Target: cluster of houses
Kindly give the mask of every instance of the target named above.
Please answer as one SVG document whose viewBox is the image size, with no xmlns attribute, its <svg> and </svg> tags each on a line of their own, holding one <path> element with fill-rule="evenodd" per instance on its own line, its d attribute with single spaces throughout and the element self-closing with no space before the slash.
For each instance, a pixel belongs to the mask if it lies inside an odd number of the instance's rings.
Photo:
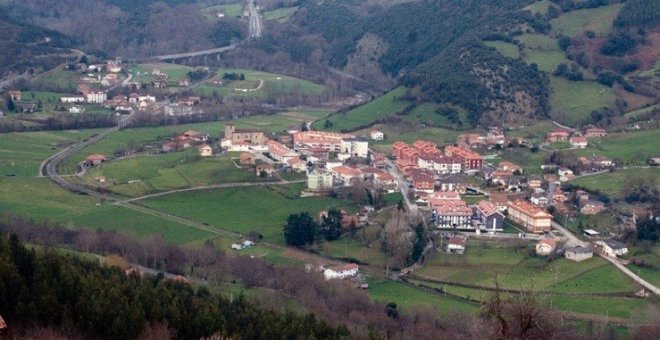
<svg viewBox="0 0 660 340">
<path fill-rule="evenodd" d="M 550 144 L 557 142 L 569 142 L 572 148 L 586 148 L 588 145 L 588 138 L 598 138 L 607 136 L 607 131 L 601 128 L 591 126 L 587 126 L 582 132 L 573 133 L 565 129 L 557 129 L 546 134 L 546 143 Z"/>
</svg>

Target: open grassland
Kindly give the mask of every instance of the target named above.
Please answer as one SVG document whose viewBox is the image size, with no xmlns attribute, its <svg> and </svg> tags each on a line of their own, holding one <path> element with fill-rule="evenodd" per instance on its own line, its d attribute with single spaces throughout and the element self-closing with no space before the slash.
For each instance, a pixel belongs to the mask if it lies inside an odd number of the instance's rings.
<svg viewBox="0 0 660 340">
<path fill-rule="evenodd" d="M 470 313 L 474 313 L 478 311 L 479 306 L 475 304 L 471 304 L 462 300 L 449 297 L 444 297 L 438 294 L 418 288 L 406 283 L 390 281 L 371 281 L 369 285 L 368 293 L 374 300 L 381 301 L 385 303 L 394 302 L 404 310 L 408 308 L 423 306 L 434 308 L 442 314 L 459 311 Z"/>
<path fill-rule="evenodd" d="M 133 74 L 134 78 L 131 80 L 146 83 L 152 82 L 155 78 L 153 74 L 153 70 L 158 70 L 168 75 L 167 82 L 183 80 L 187 78 L 187 73 L 195 69 L 187 66 L 177 64 L 161 63 L 153 63 L 149 64 L 141 64 L 128 67 L 129 72 Z"/>
<path fill-rule="evenodd" d="M 242 7 L 243 6 L 239 3 L 235 4 L 230 4 L 213 6 L 201 9 L 202 14 L 210 20 L 214 21 L 219 19 L 216 15 L 221 12 L 225 14 L 225 16 L 232 17 L 237 17 L 241 15 Z"/>
<path fill-rule="evenodd" d="M 551 108 L 551 117 L 559 122 L 571 125 L 578 125 L 587 122 L 592 111 L 607 107 L 613 102 L 613 89 L 593 81 L 572 81 L 562 78 L 551 76 L 550 78 L 551 90 L 550 102 Z"/>
<path fill-rule="evenodd" d="M 537 144 L 541 144 L 545 139 L 548 132 L 555 130 L 558 127 L 548 120 L 538 121 L 531 125 L 525 126 L 507 126 L 505 132 L 508 137 L 512 137 L 523 138 L 528 140 Z"/>
<path fill-rule="evenodd" d="M 77 72 L 65 70 L 61 67 L 56 67 L 56 68 L 40 75 L 30 81 L 30 87 L 33 88 L 47 89 L 51 91 L 56 91 L 66 93 L 73 93 L 77 90 L 77 86 L 80 76 Z"/>
<path fill-rule="evenodd" d="M 511 150 L 507 150 L 501 153 L 501 156 L 493 161 L 494 163 L 503 160 L 509 161 L 519 165 L 523 168 L 525 174 L 542 174 L 541 166 L 544 162 L 545 157 L 550 153 L 540 150 L 535 153 L 533 153 L 527 149 L 513 149 Z"/>
<path fill-rule="evenodd" d="M 562 34 L 573 37 L 586 31 L 592 31 L 599 35 L 606 35 L 611 31 L 614 20 L 623 6 L 623 4 L 615 4 L 596 8 L 582 9 L 565 13 L 550 21 L 552 27 L 553 33 Z"/>
<path fill-rule="evenodd" d="M 538 13 L 543 15 L 547 14 L 548 9 L 551 5 L 558 6 L 549 0 L 543 0 L 541 1 L 537 1 L 523 8 L 523 10 L 527 10 L 532 12 L 534 14 Z"/>
<path fill-rule="evenodd" d="M 581 156 L 601 155 L 612 159 L 621 161 L 625 165 L 645 165 L 650 157 L 654 157 L 660 154 L 660 145 L 658 141 L 659 130 L 656 129 L 652 130 L 648 130 L 631 132 L 613 133 L 601 139 L 590 139 L 588 147 L 584 149 L 575 150 L 576 155 Z"/>
<path fill-rule="evenodd" d="M 88 137 L 98 130 L 69 130 L 67 131 L 51 131 L 37 132 L 0 134 L 0 176 L 15 176 L 30 177 L 37 176 L 41 163 L 46 159 L 52 155 L 63 149 L 66 144 L 77 142 Z"/>
<path fill-rule="evenodd" d="M 501 288 L 530 290 L 547 290 L 559 284 L 573 285 L 573 291 L 583 293 L 633 291 L 633 286 L 622 278 L 610 281 L 606 279 L 615 273 L 607 269 L 599 270 L 589 275 L 593 277 L 603 277 L 592 285 L 583 284 L 586 279 L 578 278 L 594 269 L 610 265 L 602 259 L 594 258 L 578 263 L 562 258 L 549 262 L 546 258 L 530 257 L 526 248 L 517 252 L 515 247 L 500 243 L 477 241 L 468 241 L 468 254 L 464 255 L 447 254 L 440 252 L 427 261 L 424 267 L 415 273 L 420 277 L 443 282 L 493 287 L 496 279 Z M 569 289 L 560 285 L 558 289 Z M 568 281 L 573 279 L 577 281 Z"/>
<path fill-rule="evenodd" d="M 547 290 L 553 292 L 573 293 L 578 292 L 603 293 L 629 293 L 634 291 L 634 286 L 629 278 L 613 265 L 608 264 L 595 268 L 580 275 L 554 285 Z"/>
<path fill-rule="evenodd" d="M 295 198 L 292 194 L 301 192 L 303 185 L 290 185 L 283 187 L 265 187 L 235 188 L 179 193 L 157 198 L 148 199 L 142 202 L 147 206 L 188 218 L 192 220 L 247 235 L 250 231 L 255 230 L 261 232 L 267 241 L 284 243 L 282 228 L 289 214 L 305 211 L 316 217 L 319 212 L 334 207 L 355 210 L 356 208 L 352 203 L 325 197 Z"/>
<path fill-rule="evenodd" d="M 524 34 L 515 38 L 518 42 L 522 43 L 524 47 L 522 56 L 525 61 L 530 64 L 534 63 L 538 65 L 539 69 L 546 72 L 553 72 L 560 63 L 571 63 L 566 57 L 564 52 L 560 50 L 557 41 L 553 38 L 546 35 L 538 34 Z"/>
<path fill-rule="evenodd" d="M 518 46 L 514 44 L 502 41 L 487 41 L 483 42 L 488 46 L 496 48 L 499 53 L 506 57 L 517 59 L 520 57 L 520 54 Z"/>
<path fill-rule="evenodd" d="M 660 168 L 650 168 L 648 169 L 629 169 L 619 170 L 594 176 L 579 178 L 571 182 L 571 183 L 594 190 L 599 190 L 614 198 L 620 198 L 624 188 L 631 183 L 630 181 L 634 179 L 645 178 L 652 182 L 658 187 L 660 187 Z"/>
<path fill-rule="evenodd" d="M 344 238 L 330 242 L 326 242 L 320 245 L 319 251 L 322 255 L 339 259 L 351 259 L 356 260 L 362 263 L 377 267 L 384 268 L 386 267 L 389 256 L 378 249 L 363 244 L 358 240 L 354 238 L 344 237 Z M 363 232 L 363 230 L 358 230 L 357 235 Z"/>
<path fill-rule="evenodd" d="M 309 95 L 320 94 L 326 90 L 325 86 L 301 79 L 288 76 L 259 71 L 243 69 L 218 69 L 214 80 L 223 82 L 217 85 L 210 83 L 202 83 L 195 85 L 192 89 L 194 94 L 204 97 L 218 96 L 223 97 L 231 96 L 233 97 L 260 98 L 264 99 L 283 95 L 292 94 Z M 245 80 L 222 80 L 225 73 L 230 74 L 234 73 L 239 75 L 241 74 L 245 76 Z"/>
<path fill-rule="evenodd" d="M 209 232 L 159 218 L 119 206 L 103 204 L 97 200 L 84 195 L 76 195 L 62 189 L 45 178 L 18 178 L 0 179 L 0 212 L 14 214 L 38 220 L 47 220 L 59 223 L 72 228 L 85 228 L 93 230 L 99 229 L 124 231 L 139 236 L 157 233 L 162 235 L 169 242 L 180 244 L 211 238 L 213 234 Z"/>
<path fill-rule="evenodd" d="M 389 116 L 400 112 L 412 104 L 410 101 L 398 99 L 404 96 L 407 90 L 405 87 L 401 86 L 389 92 L 384 95 L 373 100 L 366 104 L 343 113 L 338 113 L 331 116 L 327 119 L 332 123 L 330 129 L 336 131 L 353 131 L 375 123 Z M 323 128 L 325 121 L 321 120 L 315 124 L 315 128 L 319 129 Z"/>
<path fill-rule="evenodd" d="M 280 8 L 265 12 L 263 15 L 266 20 L 271 21 L 285 22 L 299 9 L 298 5 L 293 7 Z"/>
<path fill-rule="evenodd" d="M 625 116 L 631 119 L 634 119 L 645 114 L 651 113 L 651 112 L 655 111 L 660 110 L 660 103 L 647 107 L 631 111 L 625 113 Z"/>
<path fill-rule="evenodd" d="M 196 148 L 191 150 L 166 154 L 140 156 L 113 161 L 103 164 L 87 172 L 83 178 L 84 184 L 105 188 L 125 196 L 136 196 L 168 190 L 225 183 L 265 181 L 257 176 L 249 169 L 239 168 L 228 155 L 212 157 L 198 158 Z M 94 179 L 102 175 L 107 179 L 106 183 L 97 183 Z"/>
</svg>

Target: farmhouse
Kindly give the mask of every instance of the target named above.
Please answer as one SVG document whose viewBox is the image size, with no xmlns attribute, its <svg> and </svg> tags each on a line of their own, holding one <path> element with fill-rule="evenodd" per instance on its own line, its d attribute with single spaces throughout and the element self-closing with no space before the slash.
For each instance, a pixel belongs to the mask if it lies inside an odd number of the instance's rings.
<svg viewBox="0 0 660 340">
<path fill-rule="evenodd" d="M 567 259 L 578 262 L 588 259 L 593 257 L 593 251 L 590 249 L 579 246 L 575 247 L 569 248 L 565 251 L 564 255 Z"/>
<path fill-rule="evenodd" d="M 582 136 L 574 136 L 570 138 L 570 145 L 575 148 L 586 148 L 588 144 L 588 141 L 586 137 Z"/>
<path fill-rule="evenodd" d="M 493 231 L 502 230 L 503 226 L 504 216 L 495 205 L 488 201 L 482 200 L 473 206 L 476 219 L 480 222 L 484 229 L 489 231 Z"/>
<path fill-rule="evenodd" d="M 87 157 L 84 162 L 86 166 L 96 166 L 108 160 L 106 156 L 101 154 L 92 154 Z"/>
<path fill-rule="evenodd" d="M 546 137 L 546 141 L 549 143 L 558 142 L 564 142 L 568 141 L 570 134 L 568 131 L 559 129 L 548 133 Z"/>
<path fill-rule="evenodd" d="M 601 128 L 592 127 L 588 127 L 590 128 L 585 129 L 584 136 L 589 138 L 596 137 L 604 137 L 608 135 L 607 131 Z"/>
<path fill-rule="evenodd" d="M 226 147 L 230 147 L 236 144 L 245 143 L 249 145 L 262 145 L 266 143 L 266 137 L 262 131 L 247 129 L 236 129 L 234 124 L 226 124 L 224 130 L 224 137 L 221 142 L 221 146 Z"/>
<path fill-rule="evenodd" d="M 380 131 L 376 130 L 372 130 L 370 133 L 370 137 L 371 139 L 376 141 L 380 141 L 384 140 L 384 133 Z"/>
<path fill-rule="evenodd" d="M 213 148 L 207 144 L 204 144 L 199 147 L 199 153 L 201 157 L 209 157 L 213 155 Z"/>
<path fill-rule="evenodd" d="M 346 264 L 344 265 L 331 267 L 324 270 L 323 274 L 326 280 L 335 279 L 343 279 L 355 276 L 358 274 L 359 268 L 358 264 Z"/>
<path fill-rule="evenodd" d="M 596 215 L 605 210 L 605 206 L 603 202 L 598 201 L 594 200 L 587 200 L 587 201 L 583 203 L 582 207 L 580 209 L 580 213 L 586 215 Z"/>
<path fill-rule="evenodd" d="M 467 244 L 466 238 L 458 236 L 453 236 L 448 239 L 445 248 L 446 253 L 464 254 L 466 247 L 466 242 Z"/>
<path fill-rule="evenodd" d="M 551 225 L 552 215 L 548 214 L 540 208 L 524 200 L 519 199 L 507 204 L 508 209 L 508 218 L 522 226 L 532 233 L 542 233 L 551 230 Z"/>
<path fill-rule="evenodd" d="M 627 254 L 628 250 L 625 244 L 613 239 L 609 239 L 605 240 L 596 242 L 601 245 L 605 254 L 609 256 L 614 257 Z"/>
<path fill-rule="evenodd" d="M 541 256 L 546 256 L 550 255 L 555 249 L 556 247 L 556 242 L 554 238 L 547 237 L 542 239 L 536 244 L 535 249 L 536 253 Z"/>
</svg>

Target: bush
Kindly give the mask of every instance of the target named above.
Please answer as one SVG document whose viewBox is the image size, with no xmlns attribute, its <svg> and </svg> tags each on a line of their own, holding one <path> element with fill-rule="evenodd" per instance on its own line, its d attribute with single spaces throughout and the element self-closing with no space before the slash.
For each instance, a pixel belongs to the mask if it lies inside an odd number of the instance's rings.
<svg viewBox="0 0 660 340">
<path fill-rule="evenodd" d="M 600 50 L 601 53 L 605 55 L 616 56 L 621 56 L 633 50 L 637 47 L 637 41 L 629 33 L 625 32 L 618 32 L 609 35 L 608 39 L 603 45 Z"/>
</svg>

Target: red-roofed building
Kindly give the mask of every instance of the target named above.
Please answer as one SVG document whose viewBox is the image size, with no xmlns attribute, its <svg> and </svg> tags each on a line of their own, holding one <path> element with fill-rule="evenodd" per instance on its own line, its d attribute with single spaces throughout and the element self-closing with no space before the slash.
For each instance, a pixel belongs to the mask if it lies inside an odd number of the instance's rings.
<svg viewBox="0 0 660 340">
<path fill-rule="evenodd" d="M 341 165 L 343 166 L 337 166 L 332 169 L 332 173 L 334 177 L 338 182 L 342 182 L 344 186 L 350 186 L 355 179 L 359 178 L 362 174 L 360 169 L 352 167 Z"/>
<path fill-rule="evenodd" d="M 591 138 L 596 137 L 604 137 L 608 135 L 607 131 L 601 128 L 594 127 L 590 127 L 585 130 L 584 136 L 587 137 Z"/>
<path fill-rule="evenodd" d="M 434 192 L 434 177 L 427 174 L 421 173 L 417 173 L 412 176 L 412 183 L 414 188 L 416 192 L 425 192 L 430 193 Z"/>
<path fill-rule="evenodd" d="M 574 136 L 570 138 L 570 144 L 572 147 L 581 148 L 586 148 L 588 144 L 588 141 L 586 137 L 582 136 Z"/>
<path fill-rule="evenodd" d="M 483 228 L 489 231 L 503 230 L 503 225 L 504 215 L 493 203 L 483 200 L 474 205 L 475 215 L 479 220 L 483 226 Z"/>
<path fill-rule="evenodd" d="M 568 131 L 560 129 L 550 132 L 546 135 L 546 140 L 548 143 L 559 142 L 564 142 L 568 141 L 570 134 Z"/>
<path fill-rule="evenodd" d="M 508 203 L 508 218 L 525 228 L 532 233 L 542 233 L 548 231 L 550 231 L 551 227 L 552 216 L 540 208 L 527 201 L 520 199 Z"/>
<path fill-rule="evenodd" d="M 281 163 L 286 163 L 290 159 L 299 157 L 299 154 L 294 151 L 283 144 L 277 141 L 269 140 L 267 143 L 268 147 L 268 151 L 271 157 Z"/>
<path fill-rule="evenodd" d="M 420 151 L 416 149 L 411 147 L 406 147 L 408 148 L 403 149 L 399 158 L 402 160 L 406 160 L 412 163 L 417 163 L 418 158 L 421 154 L 421 152 Z"/>
<path fill-rule="evenodd" d="M 471 170 L 480 169 L 483 167 L 483 157 L 476 152 L 459 147 L 451 146 L 447 146 L 445 149 L 445 155 L 447 156 L 460 158 L 462 160 L 464 169 L 473 169 Z"/>
<path fill-rule="evenodd" d="M 405 143 L 401 141 L 396 141 L 392 146 L 392 156 L 398 159 L 400 158 L 403 150 L 409 147 L 408 146 L 406 143 Z"/>
<path fill-rule="evenodd" d="M 341 152 L 341 146 L 342 140 L 347 139 L 355 138 L 355 135 L 317 131 L 305 131 L 303 132 L 297 132 L 293 134 L 294 148 L 297 151 L 305 149 L 323 149 L 329 152 Z"/>
<path fill-rule="evenodd" d="M 431 208 L 432 212 L 431 217 L 431 221 L 439 228 L 445 228 L 466 229 L 470 228 L 470 222 L 472 215 L 472 209 L 468 207 L 464 201 L 459 199 L 440 199 L 431 201 Z"/>
<path fill-rule="evenodd" d="M 295 172 L 300 172 L 298 173 L 306 172 L 307 168 L 307 162 L 298 157 L 293 157 L 295 158 L 291 158 L 286 161 L 287 165 Z"/>
<path fill-rule="evenodd" d="M 107 161 L 108 159 L 105 155 L 99 154 L 93 154 L 86 157 L 85 162 L 84 162 L 86 166 L 96 166 L 102 163 Z"/>
<path fill-rule="evenodd" d="M 541 256 L 547 256 L 551 254 L 556 248 L 557 244 L 555 239 L 550 237 L 547 237 L 542 239 L 536 244 L 535 249 L 536 253 Z"/>
<path fill-rule="evenodd" d="M 449 253 L 463 254 L 465 250 L 467 242 L 466 238 L 461 236 L 451 236 L 447 241 L 445 247 L 446 252 Z"/>
</svg>

